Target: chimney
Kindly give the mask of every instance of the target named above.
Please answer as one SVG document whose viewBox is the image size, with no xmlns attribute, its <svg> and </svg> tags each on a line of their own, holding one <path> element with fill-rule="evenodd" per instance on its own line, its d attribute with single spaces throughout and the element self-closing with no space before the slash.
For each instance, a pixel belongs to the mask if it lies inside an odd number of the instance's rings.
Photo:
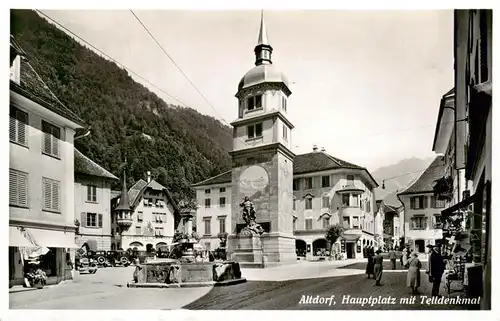
<svg viewBox="0 0 500 321">
<path fill-rule="evenodd" d="M 325 147 L 322 147 L 321 150 L 321 152 L 326 152 L 326 151 Z"/>
<path fill-rule="evenodd" d="M 151 181 L 151 172 L 149 171 L 147 171 L 147 183 L 150 183 Z"/>
<path fill-rule="evenodd" d="M 318 146 L 317 145 L 313 145 L 313 151 L 316 152 L 318 151 Z"/>
</svg>

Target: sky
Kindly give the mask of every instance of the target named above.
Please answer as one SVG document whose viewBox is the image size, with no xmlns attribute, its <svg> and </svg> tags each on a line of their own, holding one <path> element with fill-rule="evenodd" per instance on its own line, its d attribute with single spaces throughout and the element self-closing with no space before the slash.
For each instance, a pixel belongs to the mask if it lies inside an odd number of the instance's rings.
<svg viewBox="0 0 500 321">
<path fill-rule="evenodd" d="M 264 11 L 269 41 L 274 50 L 272 58 L 275 67 L 286 75 L 290 82 L 291 95 L 288 102 L 289 118 L 295 126 L 292 133 L 293 152 L 299 154 L 311 151 L 314 144 L 325 148 L 329 154 L 372 170 L 412 157 L 425 158 L 433 155 L 432 146 L 441 96 L 453 87 L 453 11 L 380 11 L 299 10 L 293 11 Z M 235 96 L 240 79 L 255 63 L 254 48 L 257 43 L 261 14 L 259 10 L 220 11 L 138 10 L 134 12 L 164 48 L 172 60 L 159 47 L 135 18 L 130 11 L 67 11 L 42 10 L 49 16 L 121 63 L 182 102 L 177 101 L 133 75 L 134 79 L 148 87 L 167 102 L 190 107 L 216 118 L 227 124 L 237 118 L 238 104 Z M 177 68 L 176 63 L 209 102 L 208 104 Z"/>
</svg>

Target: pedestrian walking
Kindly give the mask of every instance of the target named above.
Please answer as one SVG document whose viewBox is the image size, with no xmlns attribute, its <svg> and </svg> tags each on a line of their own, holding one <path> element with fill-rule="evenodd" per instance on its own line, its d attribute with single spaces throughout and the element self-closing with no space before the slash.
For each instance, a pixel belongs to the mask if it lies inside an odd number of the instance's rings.
<svg viewBox="0 0 500 321">
<path fill-rule="evenodd" d="M 422 268 L 422 264 L 418 257 L 418 254 L 415 252 L 413 252 L 408 262 L 409 268 L 407 274 L 407 286 L 411 288 L 412 290 L 412 294 L 419 294 L 418 289 L 420 286 L 420 269 Z"/>
<path fill-rule="evenodd" d="M 373 248 L 368 248 L 367 251 L 367 261 L 366 270 L 367 278 L 370 279 L 372 274 L 374 277 L 374 255 Z"/>
<path fill-rule="evenodd" d="M 443 258 L 440 253 L 440 249 L 439 246 L 428 245 L 428 247 L 431 252 L 428 262 L 428 268 L 426 272 L 429 276 L 429 280 L 432 284 L 432 296 L 436 296 L 439 297 L 439 290 L 442 278 L 445 268 L 445 264 Z"/>
<path fill-rule="evenodd" d="M 392 270 L 396 270 L 396 253 L 395 248 L 391 248 L 391 250 L 389 252 L 389 258 L 392 264 Z"/>
<path fill-rule="evenodd" d="M 383 268 L 383 257 L 381 254 L 382 251 L 379 248 L 376 252 L 376 256 L 374 258 L 374 277 L 376 282 L 375 284 L 376 286 L 380 286 L 381 284 L 380 282 L 381 280 Z"/>
</svg>

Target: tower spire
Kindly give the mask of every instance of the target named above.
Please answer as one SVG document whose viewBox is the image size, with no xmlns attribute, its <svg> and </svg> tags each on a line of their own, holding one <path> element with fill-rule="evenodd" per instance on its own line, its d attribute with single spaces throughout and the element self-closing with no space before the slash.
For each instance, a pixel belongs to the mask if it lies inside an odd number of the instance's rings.
<svg viewBox="0 0 500 321">
<path fill-rule="evenodd" d="M 272 64 L 271 56 L 273 49 L 269 43 L 264 17 L 263 10 L 261 10 L 261 20 L 258 41 L 257 45 L 254 50 L 256 56 L 256 60 L 255 65 Z"/>
<path fill-rule="evenodd" d="M 120 198 L 119 203 L 116 209 L 117 210 L 123 210 L 128 211 L 130 210 L 130 206 L 127 188 L 126 183 L 126 169 L 124 169 L 122 187 L 122 192 Z"/>
<path fill-rule="evenodd" d="M 261 20 L 259 36 L 258 41 L 258 45 L 269 45 L 267 34 L 267 31 L 264 18 L 263 11 L 262 9 L 261 12 Z"/>
</svg>

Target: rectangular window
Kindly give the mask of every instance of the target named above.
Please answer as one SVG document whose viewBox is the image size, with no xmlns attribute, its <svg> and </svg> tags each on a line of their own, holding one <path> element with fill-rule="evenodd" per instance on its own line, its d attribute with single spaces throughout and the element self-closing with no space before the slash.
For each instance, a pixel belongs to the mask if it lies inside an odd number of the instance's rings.
<svg viewBox="0 0 500 321">
<path fill-rule="evenodd" d="M 224 218 L 219 218 L 219 229 L 220 233 L 225 233 L 226 231 L 225 227 L 226 225 L 226 219 Z"/>
<path fill-rule="evenodd" d="M 287 99 L 286 97 L 282 97 L 282 109 L 285 111 L 287 111 Z"/>
<path fill-rule="evenodd" d="M 325 208 L 329 208 L 330 204 L 330 200 L 329 196 L 323 196 L 322 199 L 322 207 Z"/>
<path fill-rule="evenodd" d="M 434 229 L 438 229 L 442 228 L 442 224 L 441 215 L 439 214 L 435 214 L 433 217 L 433 223 L 432 221 L 433 227 Z"/>
<path fill-rule="evenodd" d="M 312 208 L 312 198 L 306 198 L 305 201 L 305 209 L 307 210 L 311 210 Z"/>
<path fill-rule="evenodd" d="M 435 204 L 435 208 L 444 208 L 446 206 L 446 202 L 443 200 L 437 200 L 436 198 Z"/>
<path fill-rule="evenodd" d="M 342 197 L 342 206 L 344 207 L 348 207 L 350 204 L 350 195 L 348 194 L 343 194 Z"/>
<path fill-rule="evenodd" d="M 42 177 L 42 189 L 43 205 L 43 209 L 49 211 L 60 212 L 60 182 L 58 181 Z"/>
<path fill-rule="evenodd" d="M 324 176 L 322 176 L 322 188 L 325 188 L 330 187 L 330 176 L 328 175 Z"/>
<path fill-rule="evenodd" d="M 287 125 L 283 125 L 283 137 L 286 141 L 288 137 L 287 138 L 288 134 L 287 136 L 288 132 L 287 133 L 288 128 L 285 126 Z"/>
<path fill-rule="evenodd" d="M 349 206 L 354 207 L 359 207 L 359 196 L 357 195 L 352 195 L 351 200 L 351 205 Z"/>
<path fill-rule="evenodd" d="M 25 146 L 27 146 L 27 134 L 28 114 L 10 105 L 10 112 L 9 135 L 11 142 Z"/>
<path fill-rule="evenodd" d="M 225 197 L 221 197 L 219 201 L 220 201 L 219 204 L 220 202 L 220 207 L 225 207 L 226 205 L 226 199 Z"/>
<path fill-rule="evenodd" d="M 42 146 L 42 153 L 59 158 L 60 156 L 60 128 L 42 120 L 42 130 L 44 134 L 44 138 Z"/>
<path fill-rule="evenodd" d="M 313 187 L 313 181 L 312 177 L 306 177 L 305 180 L 305 189 L 312 189 Z"/>
<path fill-rule="evenodd" d="M 255 124 L 247 126 L 247 133 L 248 139 L 262 137 L 262 123 L 258 123 L 256 124 Z"/>
<path fill-rule="evenodd" d="M 327 229 L 329 227 L 330 223 L 330 218 L 326 217 L 324 217 L 322 221 L 323 225 L 323 229 Z"/>
<path fill-rule="evenodd" d="M 28 173 L 23 172 L 11 169 L 9 169 L 9 204 L 12 205 L 24 207 L 28 207 Z"/>
<path fill-rule="evenodd" d="M 347 175 L 346 180 L 346 185 L 354 185 L 354 175 Z"/>
<path fill-rule="evenodd" d="M 211 189 L 205 189 L 205 194 L 210 194 L 211 193 Z"/>
<path fill-rule="evenodd" d="M 164 235 L 164 231 L 163 227 L 155 227 L 155 235 L 158 236 L 162 236 Z"/>
<path fill-rule="evenodd" d="M 312 218 L 306 218 L 305 221 L 305 229 L 308 230 L 312 230 L 313 228 L 313 223 L 312 225 L 313 221 Z"/>
<path fill-rule="evenodd" d="M 247 108 L 249 111 L 252 110 L 260 108 L 262 108 L 262 95 L 255 95 L 257 96 L 249 97 L 247 100 Z"/>
<path fill-rule="evenodd" d="M 87 213 L 86 216 L 86 227 L 97 227 L 97 214 L 95 213 Z"/>
<path fill-rule="evenodd" d="M 293 190 L 295 191 L 299 190 L 299 179 L 294 179 L 293 182 Z"/>
<path fill-rule="evenodd" d="M 344 216 L 346 217 L 343 217 L 343 228 L 346 229 L 350 229 L 350 221 L 348 216 Z"/>
<path fill-rule="evenodd" d="M 418 196 L 414 197 L 411 197 L 410 200 L 410 208 L 413 209 L 421 209 L 426 208 L 425 204 L 426 198 L 425 196 Z"/>
<path fill-rule="evenodd" d="M 97 194 L 97 186 L 87 185 L 87 201 L 90 202 L 97 202 L 97 198 L 96 194 Z"/>
<path fill-rule="evenodd" d="M 210 208 L 211 203 L 211 199 L 205 199 L 205 208 Z"/>
<path fill-rule="evenodd" d="M 411 218 L 411 229 L 414 230 L 423 230 L 427 229 L 427 217 L 423 216 L 415 216 Z"/>
<path fill-rule="evenodd" d="M 138 222 L 142 222 L 143 220 L 143 212 L 141 211 L 139 211 L 137 216 L 137 220 Z"/>
<path fill-rule="evenodd" d="M 225 187 L 221 187 L 219 190 L 220 193 L 225 193 L 226 192 L 226 188 Z"/>
<path fill-rule="evenodd" d="M 209 219 L 204 219 L 204 235 L 211 235 L 211 220 Z"/>
<path fill-rule="evenodd" d="M 141 226 L 136 226 L 135 229 L 136 229 L 135 233 L 136 235 L 140 235 L 142 234 L 142 230 Z"/>
<path fill-rule="evenodd" d="M 354 229 L 358 229 L 360 227 L 359 222 L 359 218 L 355 216 L 353 218 L 353 224 L 352 224 Z"/>
</svg>

